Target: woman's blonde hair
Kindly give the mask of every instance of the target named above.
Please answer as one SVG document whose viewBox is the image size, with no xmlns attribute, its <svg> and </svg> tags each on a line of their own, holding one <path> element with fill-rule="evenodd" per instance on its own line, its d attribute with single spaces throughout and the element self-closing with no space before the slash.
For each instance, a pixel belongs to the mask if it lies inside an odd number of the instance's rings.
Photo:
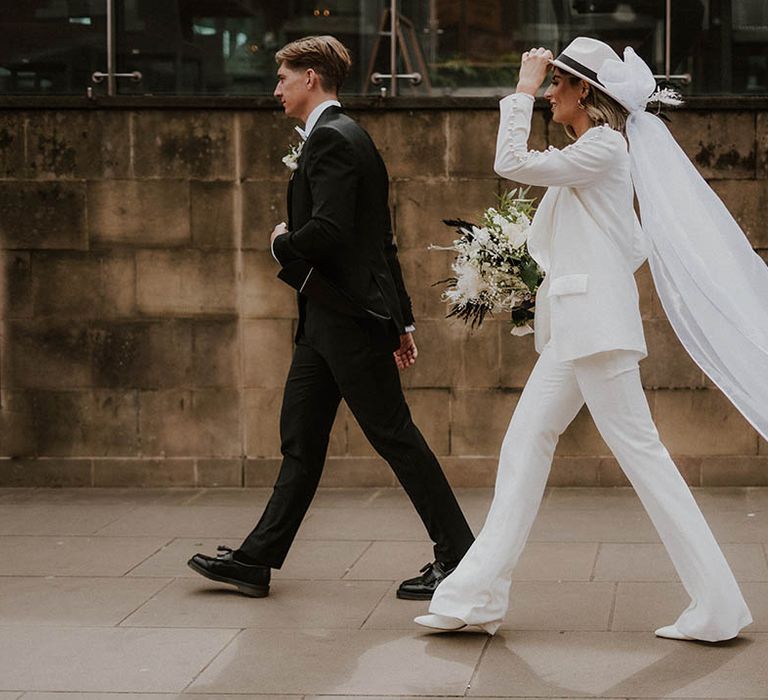
<svg viewBox="0 0 768 700">
<path fill-rule="evenodd" d="M 605 125 L 625 135 L 626 120 L 629 112 L 615 100 L 600 89 L 590 84 L 588 94 L 579 101 L 591 121 L 598 125 Z M 583 80 L 577 76 L 563 72 L 571 84 L 576 87 Z M 574 141 L 577 137 L 571 126 L 566 125 L 565 130 L 567 135 Z"/>
</svg>

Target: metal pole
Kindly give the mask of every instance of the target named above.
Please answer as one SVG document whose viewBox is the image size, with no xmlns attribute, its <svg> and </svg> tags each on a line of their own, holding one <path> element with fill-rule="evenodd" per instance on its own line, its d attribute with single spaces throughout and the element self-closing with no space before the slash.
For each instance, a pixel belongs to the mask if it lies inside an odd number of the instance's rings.
<svg viewBox="0 0 768 700">
<path fill-rule="evenodd" d="M 672 0 L 666 0 L 665 34 L 665 73 L 667 81 L 669 81 L 671 72 L 671 4 Z"/>
<path fill-rule="evenodd" d="M 429 29 L 430 33 L 429 56 L 429 60 L 431 64 L 435 64 L 437 62 L 438 50 L 438 40 L 439 24 L 436 0 L 430 0 L 429 7 Z"/>
<path fill-rule="evenodd" d="M 115 0 L 106 0 L 107 22 L 107 95 L 114 96 L 116 92 L 115 67 L 115 41 L 114 43 L 115 33 L 114 20 Z"/>
<path fill-rule="evenodd" d="M 391 40 L 390 47 L 390 67 L 391 83 L 390 92 L 391 96 L 397 96 L 397 37 L 398 17 L 397 0 L 391 0 L 390 11 L 390 36 Z"/>
</svg>

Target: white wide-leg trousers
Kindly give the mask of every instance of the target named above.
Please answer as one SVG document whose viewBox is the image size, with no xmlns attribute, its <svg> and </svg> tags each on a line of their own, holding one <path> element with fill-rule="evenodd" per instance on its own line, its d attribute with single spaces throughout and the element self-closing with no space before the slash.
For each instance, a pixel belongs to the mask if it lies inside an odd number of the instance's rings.
<svg viewBox="0 0 768 700">
<path fill-rule="evenodd" d="M 753 620 L 732 572 L 683 478 L 660 440 L 643 392 L 636 353 L 624 351 L 611 351 L 568 362 L 558 361 L 549 345 L 543 351 L 523 391 L 503 441 L 492 506 L 479 536 L 454 572 L 437 588 L 429 612 L 458 618 L 469 624 L 482 624 L 502 620 L 508 607 L 512 571 L 526 542 L 542 498 L 558 438 L 575 417 L 585 401 L 599 431 L 635 489 L 668 552 L 691 601 L 674 624 L 682 634 L 709 642 L 732 638 Z"/>
</svg>

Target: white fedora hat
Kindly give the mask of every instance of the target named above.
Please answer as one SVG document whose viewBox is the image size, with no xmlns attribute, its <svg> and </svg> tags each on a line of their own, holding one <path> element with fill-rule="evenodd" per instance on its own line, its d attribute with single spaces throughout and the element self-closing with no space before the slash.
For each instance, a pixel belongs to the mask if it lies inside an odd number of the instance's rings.
<svg viewBox="0 0 768 700">
<path fill-rule="evenodd" d="M 616 61 L 623 64 L 622 59 L 610 46 L 603 42 L 589 37 L 577 37 L 564 49 L 558 57 L 551 61 L 553 65 L 586 81 L 604 92 L 628 109 L 630 108 L 621 98 L 613 94 L 598 78 L 598 73 L 607 61 Z"/>
</svg>

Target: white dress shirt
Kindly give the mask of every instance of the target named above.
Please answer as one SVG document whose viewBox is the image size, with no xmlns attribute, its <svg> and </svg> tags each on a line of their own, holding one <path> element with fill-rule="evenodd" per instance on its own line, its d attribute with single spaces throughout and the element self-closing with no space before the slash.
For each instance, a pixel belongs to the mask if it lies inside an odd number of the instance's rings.
<svg viewBox="0 0 768 700">
<path fill-rule="evenodd" d="M 326 109 L 332 106 L 341 107 L 341 103 L 337 100 L 326 100 L 315 107 L 309 115 L 306 121 L 304 128 L 296 127 L 297 132 L 299 133 L 303 140 L 306 140 L 322 114 Z"/>
</svg>

